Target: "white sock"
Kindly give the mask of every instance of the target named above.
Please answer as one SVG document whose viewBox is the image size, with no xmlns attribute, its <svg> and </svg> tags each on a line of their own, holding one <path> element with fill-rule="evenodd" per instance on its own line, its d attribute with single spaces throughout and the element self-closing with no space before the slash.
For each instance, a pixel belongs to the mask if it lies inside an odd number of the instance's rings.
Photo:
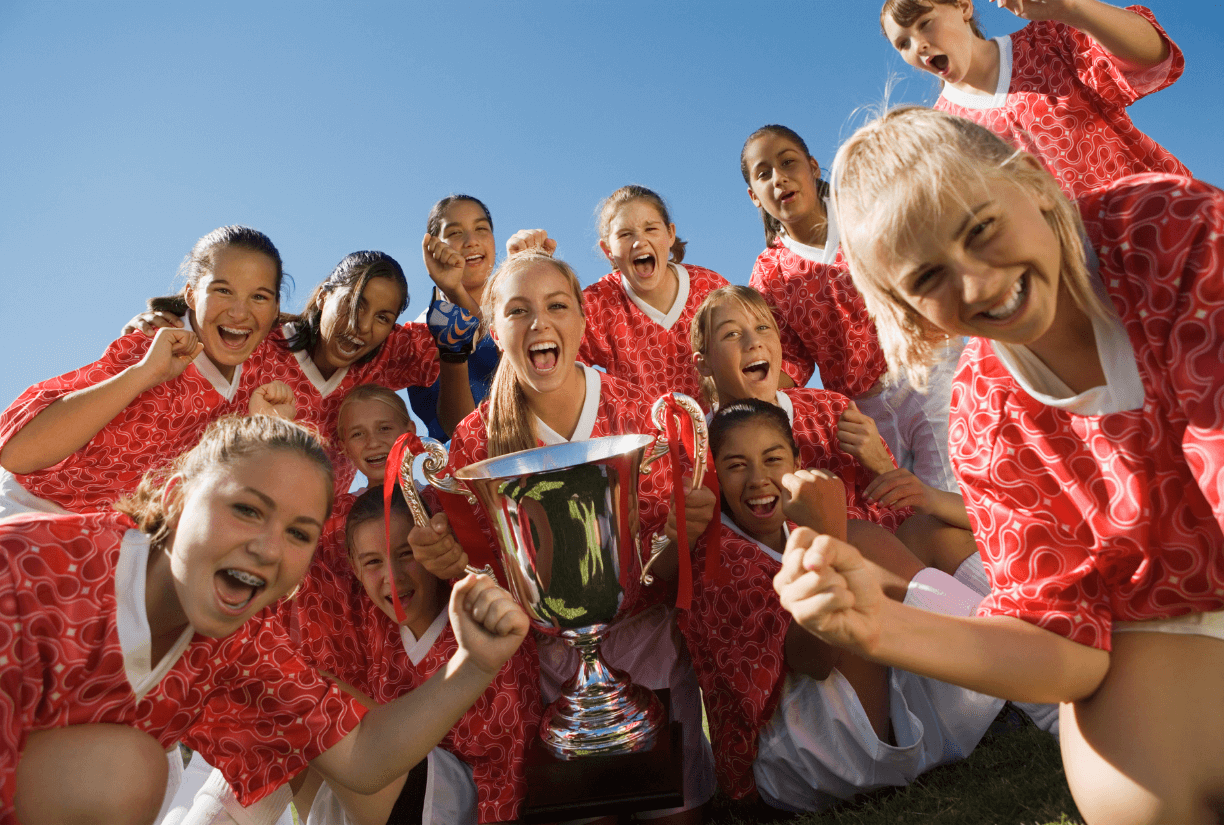
<svg viewBox="0 0 1224 825">
<path fill-rule="evenodd" d="M 954 574 L 954 578 L 985 597 L 991 593 L 989 582 L 980 553 L 976 552 L 969 555 L 958 567 Z"/>
</svg>

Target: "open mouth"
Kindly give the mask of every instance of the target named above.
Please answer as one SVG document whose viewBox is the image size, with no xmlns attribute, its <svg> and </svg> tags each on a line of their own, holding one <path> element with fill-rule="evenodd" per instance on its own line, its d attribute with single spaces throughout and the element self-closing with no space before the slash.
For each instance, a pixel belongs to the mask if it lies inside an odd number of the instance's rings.
<svg viewBox="0 0 1224 825">
<path fill-rule="evenodd" d="M 948 59 L 946 55 L 942 54 L 939 54 L 925 58 L 927 66 L 936 73 L 942 75 L 946 74 L 948 67 Z"/>
<path fill-rule="evenodd" d="M 761 359 L 753 362 L 749 364 L 740 371 L 751 380 L 759 381 L 763 381 L 768 377 L 770 366 L 769 361 Z"/>
<path fill-rule="evenodd" d="M 789 205 L 794 201 L 797 196 L 797 191 L 789 191 L 781 194 L 778 198 L 779 203 L 783 205 Z"/>
<path fill-rule="evenodd" d="M 756 497 L 746 500 L 745 503 L 752 514 L 759 518 L 767 518 L 773 514 L 777 505 L 780 500 L 779 496 L 773 495 L 769 496 Z"/>
<path fill-rule="evenodd" d="M 475 254 L 464 257 L 466 267 L 473 267 L 481 265 L 485 261 L 485 256 L 482 254 Z"/>
<path fill-rule="evenodd" d="M 401 607 L 406 609 L 410 603 L 415 593 L 415 589 L 411 589 L 398 592 L 398 597 Z M 388 604 L 393 606 L 396 598 L 392 596 L 388 596 L 387 599 Z"/>
<path fill-rule="evenodd" d="M 647 254 L 636 257 L 632 260 L 634 272 L 638 277 L 644 278 L 648 278 L 654 274 L 656 266 L 656 259 L 654 255 Z"/>
<path fill-rule="evenodd" d="M 388 454 L 386 453 L 385 453 L 363 457 L 363 461 L 368 467 L 377 469 L 384 467 Z"/>
<path fill-rule="evenodd" d="M 266 580 L 254 574 L 234 568 L 229 568 L 214 573 L 214 583 L 218 601 L 224 611 L 236 615 L 243 613 L 252 601 L 266 586 Z"/>
<path fill-rule="evenodd" d="M 1028 294 L 1029 282 L 1029 276 L 1027 271 L 1014 283 L 1009 294 L 1004 301 L 990 310 L 980 314 L 992 321 L 1008 321 L 1021 309 Z"/>
<path fill-rule="evenodd" d="M 529 357 L 532 365 L 538 372 L 550 372 L 556 368 L 560 353 L 558 344 L 549 342 L 532 344 L 529 348 Z"/>
<path fill-rule="evenodd" d="M 351 357 L 355 356 L 361 352 L 365 345 L 364 341 L 349 335 L 340 335 L 336 340 L 337 349 L 346 357 Z"/>
<path fill-rule="evenodd" d="M 244 348 L 251 336 L 253 330 L 226 326 L 218 324 L 217 328 L 221 342 L 225 347 L 236 350 L 240 350 Z"/>
</svg>

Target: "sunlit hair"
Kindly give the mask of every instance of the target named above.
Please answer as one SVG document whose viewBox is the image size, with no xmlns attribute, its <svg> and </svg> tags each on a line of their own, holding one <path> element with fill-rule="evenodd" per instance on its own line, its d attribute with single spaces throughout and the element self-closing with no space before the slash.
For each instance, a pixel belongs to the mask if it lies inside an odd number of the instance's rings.
<svg viewBox="0 0 1224 825">
<path fill-rule="evenodd" d="M 715 310 L 726 304 L 736 304 L 749 316 L 768 323 L 775 333 L 779 332 L 778 324 L 767 301 L 755 288 L 742 285 L 726 285 L 710 292 L 695 311 L 690 328 L 690 341 L 693 352 L 709 358 L 709 348 L 714 334 L 713 323 Z M 712 407 L 717 406 L 719 402 L 716 385 L 711 377 L 700 375 L 699 382 L 703 396 Z"/>
<path fill-rule="evenodd" d="M 363 524 L 373 520 L 384 521 L 384 492 L 381 485 L 367 490 L 355 499 L 345 521 L 345 540 L 350 561 L 355 560 L 356 550 L 353 540 L 356 529 Z M 403 516 L 407 521 L 410 529 L 415 526 L 413 517 L 399 485 L 394 485 L 391 501 L 391 512 Z"/>
<path fill-rule="evenodd" d="M 740 161 L 742 175 L 745 182 L 751 188 L 752 183 L 746 155 L 749 147 L 756 139 L 769 135 L 780 137 L 794 144 L 806 160 L 811 160 L 812 156 L 804 140 L 793 130 L 786 126 L 775 124 L 766 124 L 755 131 L 746 139 L 741 151 Z M 781 223 L 762 207 L 758 207 L 764 228 L 766 247 L 772 246 L 783 230 Z M 822 209 L 824 200 L 829 194 L 829 185 L 824 179 L 816 178 L 816 188 Z"/>
<path fill-rule="evenodd" d="M 516 371 L 509 359 L 503 356 L 500 360 L 493 379 L 488 397 L 488 410 L 486 424 L 489 458 L 517 451 L 536 448 L 537 440 L 533 417 Z M 565 278 L 570 288 L 579 311 L 585 317 L 582 290 L 576 274 L 567 263 L 536 250 L 532 250 L 507 257 L 491 274 L 483 294 L 482 307 L 482 336 L 491 329 L 506 299 L 502 294 L 503 284 L 516 274 L 537 265 L 550 265 Z"/>
<path fill-rule="evenodd" d="M 597 230 L 600 240 L 606 242 L 610 235 L 610 225 L 621 208 L 634 201 L 642 200 L 653 206 L 666 226 L 674 224 L 663 198 L 652 190 L 636 184 L 629 184 L 618 189 L 601 202 L 597 208 Z M 670 260 L 677 264 L 682 263 L 687 243 L 677 235 L 670 248 Z"/>
<path fill-rule="evenodd" d="M 170 537 L 188 490 L 201 478 L 221 473 L 239 461 L 255 456 L 264 451 L 283 450 L 298 454 L 315 464 L 323 477 L 328 504 L 324 520 L 330 515 L 334 497 L 334 478 L 332 466 L 320 437 L 309 429 L 276 416 L 256 415 L 241 416 L 231 415 L 219 419 L 208 426 L 197 445 L 161 469 L 147 473 L 133 493 L 115 504 L 115 509 L 130 516 L 141 530 L 150 535 L 151 547 L 162 548 Z M 164 495 L 168 482 L 177 475 L 179 483 L 170 496 Z"/>
<path fill-rule="evenodd" d="M 381 402 L 389 407 L 407 425 L 411 425 L 412 420 L 406 404 L 402 396 L 387 387 L 373 383 L 366 383 L 356 387 L 347 394 L 340 405 L 337 414 L 337 427 L 339 431 L 339 422 L 343 417 L 345 409 L 352 403 L 369 400 Z M 343 440 L 343 432 L 338 432 L 339 437 Z"/>
<path fill-rule="evenodd" d="M 327 279 L 313 290 L 301 314 L 294 319 L 294 333 L 286 342 L 290 351 L 311 351 L 319 343 L 321 336 L 321 317 L 325 302 L 334 295 L 341 303 L 338 315 L 348 317 L 350 329 L 356 327 L 361 298 L 368 283 L 375 278 L 387 278 L 399 287 L 403 297 L 396 313 L 397 317 L 408 307 L 409 299 L 406 277 L 399 263 L 388 254 L 377 251 L 360 251 L 349 254 L 338 263 Z M 381 345 L 364 356 L 356 363 L 365 363 L 375 358 Z"/>
<path fill-rule="evenodd" d="M 234 248 L 264 254 L 274 263 L 276 271 L 274 290 L 278 303 L 282 295 L 286 276 L 279 251 L 265 234 L 255 229 L 237 224 L 216 229 L 198 240 L 179 266 L 178 275 L 184 286 L 176 294 L 151 298 L 147 302 L 149 310 L 165 312 L 184 317 L 190 313 L 186 298 L 187 290 L 197 291 L 200 280 L 214 272 L 217 253 L 226 248 Z"/>
<path fill-rule="evenodd" d="M 923 15 L 932 10 L 935 5 L 946 5 L 953 6 L 958 5 L 957 0 L 886 0 L 881 9 L 880 18 L 881 31 L 888 35 L 884 28 L 884 20 L 889 16 L 900 27 L 908 27 L 912 25 Z M 969 22 L 969 27 L 974 36 L 983 40 L 987 39 L 980 26 L 976 11 Z"/>
<path fill-rule="evenodd" d="M 1094 292 L 1086 266 L 1080 215 L 1049 173 L 1031 155 L 1015 150 L 982 126 L 944 112 L 911 106 L 896 108 L 856 131 L 837 152 L 832 171 L 833 202 L 838 223 L 843 228 L 842 247 L 855 283 L 875 321 L 879 339 L 890 367 L 890 378 L 906 373 L 914 386 L 924 388 L 936 350 L 946 344 L 947 336 L 915 311 L 893 288 L 874 264 L 877 252 L 907 247 L 936 225 L 948 211 L 967 214 L 972 208 L 963 195 L 970 186 L 999 180 L 1016 184 L 1036 199 L 1055 204 L 1042 213 L 1060 243 L 1061 277 L 1076 304 L 1090 315 L 1108 316 L 1108 311 Z"/>
<path fill-rule="evenodd" d="M 487 206 L 480 200 L 472 196 L 464 194 L 454 194 L 443 198 L 436 202 L 431 209 L 427 218 L 426 232 L 433 236 L 438 237 L 441 230 L 441 226 L 447 209 L 456 202 L 465 201 L 473 203 L 482 210 L 491 230 L 493 229 L 493 220 Z"/>
<path fill-rule="evenodd" d="M 743 399 L 730 403 L 714 412 L 709 425 L 709 433 L 711 453 L 716 460 L 721 453 L 730 432 L 741 426 L 750 425 L 772 429 L 782 436 L 785 442 L 790 448 L 794 457 L 798 457 L 799 453 L 790 422 L 785 410 L 775 404 L 758 399 Z"/>
</svg>

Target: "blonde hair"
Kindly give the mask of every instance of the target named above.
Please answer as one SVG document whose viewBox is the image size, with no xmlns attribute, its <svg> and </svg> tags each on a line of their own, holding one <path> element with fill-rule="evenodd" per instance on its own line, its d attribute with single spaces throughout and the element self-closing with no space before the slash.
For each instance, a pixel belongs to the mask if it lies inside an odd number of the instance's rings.
<svg viewBox="0 0 1224 825">
<path fill-rule="evenodd" d="M 325 519 L 329 517 L 334 499 L 334 476 L 332 466 L 320 437 L 309 429 L 276 416 L 256 415 L 243 416 L 231 415 L 222 417 L 208 426 L 195 447 L 177 457 L 168 465 L 145 475 L 134 492 L 114 505 L 115 509 L 130 516 L 142 532 L 149 534 L 152 548 L 161 548 L 169 540 L 187 488 L 201 478 L 219 471 L 262 450 L 288 450 L 311 461 L 325 474 L 328 504 Z M 167 498 L 164 493 L 173 476 L 179 477 L 178 495 Z"/>
<path fill-rule="evenodd" d="M 501 357 L 489 390 L 487 414 L 485 422 L 489 457 L 535 448 L 538 441 L 533 418 L 516 372 L 509 359 Z M 548 264 L 557 270 L 568 282 L 580 313 L 585 317 L 582 289 L 575 272 L 567 263 L 536 250 L 530 250 L 506 258 L 488 278 L 481 305 L 483 334 L 491 329 L 502 301 L 500 294 L 502 284 L 512 276 L 537 264 Z"/>
<path fill-rule="evenodd" d="M 347 406 L 351 403 L 368 400 L 377 401 L 385 404 L 389 407 L 402 419 L 405 424 L 411 424 L 411 417 L 404 399 L 394 391 L 384 386 L 374 383 L 366 383 L 356 387 L 347 394 L 340 405 L 337 414 L 337 435 L 343 438 L 343 434 L 339 432 L 339 423 Z"/>
<path fill-rule="evenodd" d="M 708 356 L 708 349 L 714 333 L 713 324 L 714 310 L 728 303 L 738 304 L 749 315 L 768 322 L 774 332 L 780 334 L 777 322 L 770 306 L 762 294 L 752 287 L 740 285 L 726 285 L 710 292 L 696 310 L 691 323 L 690 332 L 691 347 L 693 352 Z M 716 385 L 711 377 L 700 375 L 699 382 L 703 396 L 712 407 L 717 406 L 719 402 Z"/>
<path fill-rule="evenodd" d="M 919 314 L 869 264 L 872 250 L 878 245 L 888 248 L 912 243 L 948 212 L 972 209 L 959 194 L 966 185 L 1003 180 L 1019 186 L 1037 199 L 1054 205 L 1041 211 L 1060 244 L 1061 279 L 1077 305 L 1090 315 L 1109 315 L 1092 286 L 1085 260 L 1082 223 L 1077 209 L 1063 194 L 1054 179 L 1034 157 L 1011 147 L 985 128 L 951 114 L 914 106 L 897 107 L 856 131 L 840 148 L 832 166 L 832 202 L 842 234 L 842 250 L 849 264 L 852 278 L 875 322 L 880 343 L 888 362 L 890 379 L 906 373 L 914 386 L 924 388 L 936 350 L 946 342 L 948 336 Z"/>
</svg>

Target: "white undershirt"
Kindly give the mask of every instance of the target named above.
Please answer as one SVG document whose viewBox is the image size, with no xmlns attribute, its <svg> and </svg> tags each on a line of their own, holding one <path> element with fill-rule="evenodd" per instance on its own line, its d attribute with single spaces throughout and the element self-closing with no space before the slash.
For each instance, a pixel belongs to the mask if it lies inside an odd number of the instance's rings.
<svg viewBox="0 0 1224 825">
<path fill-rule="evenodd" d="M 240 384 L 243 366 L 242 364 L 236 365 L 231 380 L 227 381 L 221 374 L 218 368 L 202 350 L 192 363 L 201 376 L 207 380 L 226 401 L 232 401 Z M 192 326 L 190 312 L 183 319 L 185 330 L 195 332 Z"/>
<path fill-rule="evenodd" d="M 303 349 L 292 353 L 296 360 L 302 372 L 319 393 L 321 397 L 327 397 L 339 386 L 348 372 L 349 366 L 344 366 L 336 370 L 330 379 L 324 379 L 307 351 Z M 288 323 L 283 326 L 283 332 L 286 339 L 291 338 L 296 330 L 294 324 Z"/>
<path fill-rule="evenodd" d="M 962 90 L 945 83 L 941 91 L 941 97 L 958 106 L 978 110 L 984 110 L 1003 107 L 1006 103 L 1013 72 L 1013 58 L 1011 36 L 1005 35 L 993 39 L 998 45 L 1000 63 L 995 93 L 987 94 Z"/>
<path fill-rule="evenodd" d="M 449 623 L 449 614 L 447 609 L 443 609 L 418 641 L 406 623 L 400 626 L 400 634 L 405 651 L 414 665 L 419 665 L 441 634 L 443 630 Z"/>
<path fill-rule="evenodd" d="M 630 300 L 637 306 L 653 321 L 668 330 L 676 323 L 682 313 L 690 293 L 690 280 L 686 268 L 679 264 L 669 262 L 668 266 L 675 272 L 678 280 L 678 288 L 676 296 L 671 307 L 667 313 L 663 313 L 656 309 L 634 292 L 624 275 L 620 275 L 620 282 Z"/>
<path fill-rule="evenodd" d="M 161 659 L 155 669 L 151 668 L 152 642 L 145 603 L 146 579 L 150 548 L 148 535 L 138 530 L 127 530 L 123 538 L 115 574 L 116 627 L 124 662 L 125 675 L 137 699 L 141 699 L 162 679 L 181 656 L 194 635 L 194 628 L 189 624 L 172 647 Z"/>
<path fill-rule="evenodd" d="M 840 231 L 835 219 L 830 198 L 824 198 L 827 229 L 826 243 L 823 247 L 811 246 L 799 242 L 789 237 L 784 230 L 779 233 L 779 239 L 786 248 L 801 258 L 817 263 L 828 265 L 835 262 L 840 240 Z"/>
<path fill-rule="evenodd" d="M 538 439 L 546 446 L 590 440 L 598 413 L 601 385 L 600 372 L 580 363 L 575 365 L 582 370 L 585 376 L 586 392 L 581 414 L 572 437 L 568 439 L 558 433 L 536 416 L 535 421 Z"/>
</svg>

